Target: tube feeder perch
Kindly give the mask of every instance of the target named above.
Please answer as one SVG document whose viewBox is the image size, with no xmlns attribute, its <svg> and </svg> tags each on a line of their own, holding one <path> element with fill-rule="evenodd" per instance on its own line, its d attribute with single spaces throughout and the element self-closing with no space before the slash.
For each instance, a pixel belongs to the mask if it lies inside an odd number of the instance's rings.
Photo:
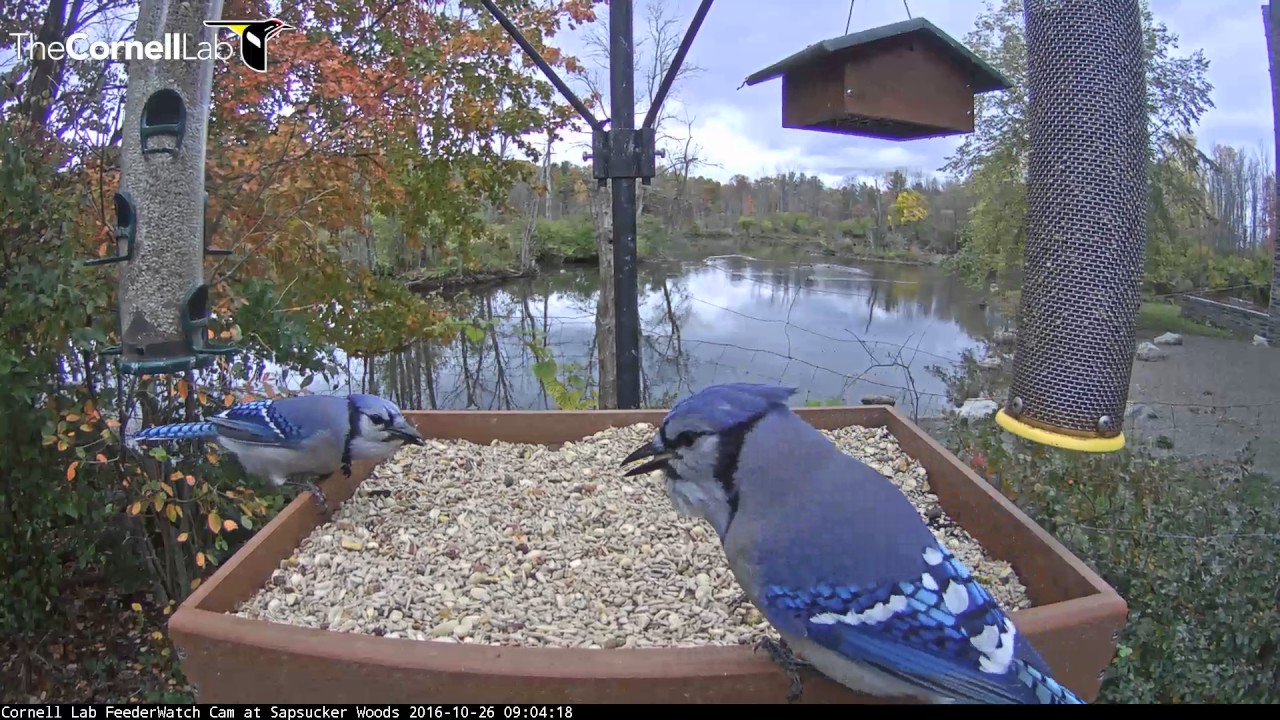
<svg viewBox="0 0 1280 720">
<path fill-rule="evenodd" d="M 924 18 L 916 18 L 819 42 L 745 78 L 745 87 L 782 77 L 782 127 L 898 141 L 967 134 L 974 130 L 974 96 L 1008 88 L 1009 83 L 996 69 Z"/>
<path fill-rule="evenodd" d="M 228 252 L 210 247 L 206 234 L 205 150 L 214 58 L 199 60 L 131 60 L 129 64 L 120 190 L 116 195 L 116 255 L 87 262 L 91 265 L 122 264 L 118 294 L 121 345 L 103 350 L 104 355 L 120 355 L 123 374 L 166 374 L 209 366 L 215 355 L 231 354 L 235 347 L 214 345 L 208 341 L 209 289 L 204 280 L 203 258 Z M 189 46 L 213 43 L 215 30 L 203 23 L 221 17 L 222 0 L 186 1 L 142 0 L 135 38 L 143 42 L 158 41 L 166 34 L 183 35 Z"/>
</svg>

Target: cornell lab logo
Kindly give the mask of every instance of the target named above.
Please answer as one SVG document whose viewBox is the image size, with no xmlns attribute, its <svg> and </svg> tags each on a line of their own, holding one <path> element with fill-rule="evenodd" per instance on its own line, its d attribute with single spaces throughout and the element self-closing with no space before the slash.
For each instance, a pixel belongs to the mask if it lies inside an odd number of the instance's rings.
<svg viewBox="0 0 1280 720">
<path fill-rule="evenodd" d="M 240 37 L 240 52 L 243 63 L 252 70 L 262 73 L 267 71 L 267 42 L 283 31 L 296 28 L 277 18 L 261 20 L 229 20 L 203 21 L 207 27 L 225 27 L 230 29 Z"/>
</svg>

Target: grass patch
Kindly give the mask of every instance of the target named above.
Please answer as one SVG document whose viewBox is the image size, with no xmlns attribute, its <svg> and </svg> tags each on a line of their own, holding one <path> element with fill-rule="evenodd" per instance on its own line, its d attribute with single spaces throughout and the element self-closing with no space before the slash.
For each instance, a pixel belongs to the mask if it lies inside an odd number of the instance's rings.
<svg viewBox="0 0 1280 720">
<path fill-rule="evenodd" d="M 1179 306 L 1169 303 L 1151 301 L 1142 303 L 1139 310 L 1137 325 L 1138 331 L 1159 334 L 1170 332 L 1187 335 L 1195 335 L 1211 337 L 1234 337 L 1232 332 L 1183 317 Z"/>
</svg>

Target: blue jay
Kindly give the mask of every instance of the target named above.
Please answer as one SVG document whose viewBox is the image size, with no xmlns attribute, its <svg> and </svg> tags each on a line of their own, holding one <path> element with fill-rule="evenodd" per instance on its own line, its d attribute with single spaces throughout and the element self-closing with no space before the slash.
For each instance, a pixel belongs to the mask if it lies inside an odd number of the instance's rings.
<svg viewBox="0 0 1280 720">
<path fill-rule="evenodd" d="M 216 440 L 223 448 L 234 453 L 247 473 L 266 478 L 275 488 L 289 483 L 310 490 L 323 512 L 327 512 L 327 500 L 315 481 L 341 469 L 345 476 L 350 477 L 352 460 L 386 460 L 406 443 L 420 445 L 425 441 L 419 432 L 407 423 L 397 406 L 388 400 L 368 394 L 352 394 L 347 397 L 312 395 L 249 402 L 236 405 L 204 421 L 170 424 L 143 429 L 132 437 L 143 442 L 195 439 Z"/>
<path fill-rule="evenodd" d="M 662 470 L 676 511 L 706 520 L 714 527 L 735 577 L 749 599 L 778 631 L 785 644 L 761 643 L 787 668 L 793 684 L 790 700 L 800 695 L 799 678 L 787 644 L 823 674 L 855 691 L 885 697 L 907 697 L 930 703 L 1084 703 L 1050 676 L 1048 667 L 990 595 L 934 535 L 909 500 L 885 477 L 842 451 L 787 407 L 794 388 L 737 383 L 710 386 L 674 404 L 653 439 L 625 458 L 623 466 L 648 459 L 625 473 L 626 477 Z"/>
</svg>

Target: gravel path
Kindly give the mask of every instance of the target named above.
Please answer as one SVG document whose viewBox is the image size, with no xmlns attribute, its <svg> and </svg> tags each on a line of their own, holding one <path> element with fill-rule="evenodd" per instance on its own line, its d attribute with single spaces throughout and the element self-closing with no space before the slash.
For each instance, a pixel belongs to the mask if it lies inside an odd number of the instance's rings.
<svg viewBox="0 0 1280 720">
<path fill-rule="evenodd" d="M 431 441 L 425 447 L 408 447 L 381 465 L 350 499 L 276 570 L 267 586 L 233 614 L 312 628 L 445 642 L 600 648 L 750 644 L 773 632 L 757 610 L 746 602 L 728 567 L 714 532 L 705 522 L 677 517 L 658 477 L 621 478 L 621 458 L 655 432 L 650 425 L 605 431 L 554 450 L 542 446 Z M 887 429 L 851 427 L 827 433 L 842 449 L 892 479 L 917 507 L 933 529 L 1010 610 L 1029 606 L 1024 588 L 1007 563 L 989 560 L 968 534 L 948 520 L 929 490 L 924 469 L 905 455 Z"/>
</svg>

